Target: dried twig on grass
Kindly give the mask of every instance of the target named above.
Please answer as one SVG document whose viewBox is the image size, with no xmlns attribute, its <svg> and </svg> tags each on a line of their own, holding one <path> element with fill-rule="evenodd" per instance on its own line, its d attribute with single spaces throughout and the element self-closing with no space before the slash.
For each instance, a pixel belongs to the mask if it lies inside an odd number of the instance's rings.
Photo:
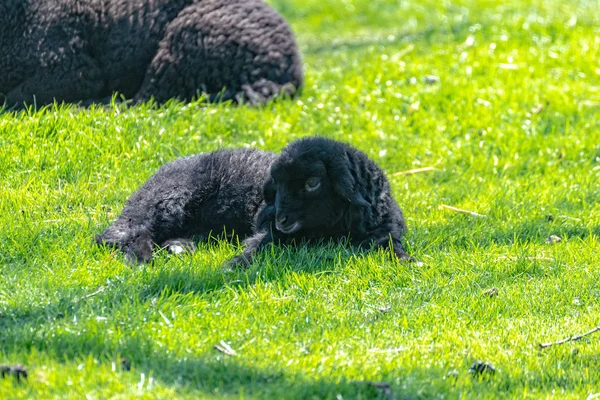
<svg viewBox="0 0 600 400">
<path fill-rule="evenodd" d="M 237 355 L 236 351 L 232 348 L 225 341 L 221 340 L 218 344 L 214 345 L 214 348 L 219 351 L 229 356 L 235 356 Z"/>
<path fill-rule="evenodd" d="M 540 343 L 539 345 L 540 349 L 542 349 L 555 345 L 559 345 L 572 341 L 576 341 L 581 339 L 598 331 L 600 331 L 600 326 L 598 326 L 589 331 L 585 333 L 572 336 L 559 341 L 546 343 Z"/>
<path fill-rule="evenodd" d="M 103 292 L 106 288 L 105 286 L 101 286 L 98 290 L 94 292 L 83 296 L 79 298 L 76 298 L 72 301 L 75 303 L 79 302 L 83 300 L 88 299 L 99 294 Z"/>
<path fill-rule="evenodd" d="M 451 206 L 443 204 L 442 204 L 438 206 L 440 209 L 444 209 L 460 213 L 466 214 L 471 216 L 483 218 L 488 217 L 485 215 L 479 214 L 475 212 L 467 210 L 461 209 Z"/>
<path fill-rule="evenodd" d="M 411 175 L 421 173 L 434 171 L 437 168 L 429 166 L 431 167 L 427 167 L 412 169 L 404 171 L 397 172 L 392 174 L 392 176 Z"/>
<path fill-rule="evenodd" d="M 541 103 L 539 104 L 530 110 L 531 113 L 534 114 L 539 114 L 545 107 L 545 105 Z M 547 101 L 546 106 L 550 104 Z"/>
<path fill-rule="evenodd" d="M 162 317 L 167 326 L 172 326 L 172 324 L 171 322 L 164 313 L 160 310 L 158 310 L 159 315 Z"/>
<path fill-rule="evenodd" d="M 403 49 L 399 52 L 394 55 L 395 57 L 399 59 L 403 57 L 413 51 L 415 48 L 414 44 L 410 43 L 407 47 Z"/>
</svg>

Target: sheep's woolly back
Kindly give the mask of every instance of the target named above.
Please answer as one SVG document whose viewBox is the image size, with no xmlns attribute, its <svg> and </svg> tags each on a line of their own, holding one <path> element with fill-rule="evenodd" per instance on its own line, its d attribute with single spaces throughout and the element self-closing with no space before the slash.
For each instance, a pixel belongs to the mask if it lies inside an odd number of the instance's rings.
<svg viewBox="0 0 600 400">
<path fill-rule="evenodd" d="M 212 100 L 229 100 L 262 103 L 282 93 L 294 95 L 303 83 L 301 61 L 295 40 L 288 24 L 278 13 L 261 0 L 3 0 L 0 6 L 0 92 L 10 105 L 24 102 L 42 104 L 53 101 L 100 101 L 116 91 L 138 103 L 154 98 L 159 104 L 173 98 L 189 100 L 205 91 Z"/>
</svg>

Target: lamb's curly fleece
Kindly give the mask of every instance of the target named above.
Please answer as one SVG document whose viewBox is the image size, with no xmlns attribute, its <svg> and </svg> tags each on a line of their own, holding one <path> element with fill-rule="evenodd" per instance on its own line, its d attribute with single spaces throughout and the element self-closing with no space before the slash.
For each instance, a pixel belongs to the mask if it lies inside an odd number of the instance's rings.
<svg viewBox="0 0 600 400">
<path fill-rule="evenodd" d="M 136 103 L 144 102 L 152 98 L 159 104 L 171 99 L 190 100 L 202 92 L 207 93 L 211 100 L 230 100 L 260 104 L 282 93 L 294 95 L 303 83 L 301 60 L 292 31 L 284 19 L 262 0 L 0 0 L 0 107 L 3 99 L 8 106 L 20 106 L 24 103 L 42 105 L 53 102 L 106 102 L 115 91 Z"/>
<path fill-rule="evenodd" d="M 270 164 L 275 158 L 275 154 L 252 149 L 233 149 L 204 153 L 179 159 L 164 165 L 139 189 L 131 196 L 117 220 L 96 238 L 97 243 L 118 247 L 134 262 L 145 262 L 151 260 L 154 243 L 172 249 L 193 247 L 193 236 L 205 236 L 211 233 L 217 236 L 226 231 L 243 238 L 253 233 L 256 213 L 263 204 L 262 186 L 267 177 Z"/>
</svg>

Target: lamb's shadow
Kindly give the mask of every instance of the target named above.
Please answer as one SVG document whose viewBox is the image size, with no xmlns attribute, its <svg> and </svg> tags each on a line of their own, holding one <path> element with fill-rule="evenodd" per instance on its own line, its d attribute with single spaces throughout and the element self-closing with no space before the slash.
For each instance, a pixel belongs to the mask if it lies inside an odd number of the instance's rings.
<svg viewBox="0 0 600 400">
<path fill-rule="evenodd" d="M 194 254 L 181 257 L 162 253 L 156 265 L 133 266 L 139 269 L 128 277 L 116 277 L 99 289 L 87 289 L 68 287 L 56 289 L 56 293 L 64 293 L 55 300 L 44 305 L 33 305 L 25 304 L 17 308 L 0 308 L 0 351 L 2 344 L 20 340 L 18 332 L 25 326 L 35 328 L 49 324 L 59 323 L 73 318 L 79 313 L 109 313 L 120 308 L 122 304 L 136 297 L 141 302 L 151 302 L 158 297 L 179 294 L 201 295 L 225 289 L 247 290 L 258 282 L 283 280 L 290 274 L 300 272 L 308 274 L 325 274 L 336 273 L 337 268 L 351 261 L 366 257 L 368 253 L 334 241 L 320 245 L 301 245 L 292 247 L 272 246 L 256 257 L 256 262 L 251 267 L 230 272 L 224 271 L 220 264 L 224 259 L 198 265 Z M 220 250 L 205 242 L 196 252 L 206 251 L 204 255 L 208 260 Z M 391 255 L 390 262 L 398 262 Z M 98 305 L 102 310 L 96 309 Z"/>
<path fill-rule="evenodd" d="M 295 246 L 270 246 L 258 253 L 252 265 L 246 269 L 240 268 L 232 271 L 224 269 L 220 264 L 228 259 L 212 259 L 213 253 L 209 244 L 201 244 L 196 251 L 200 257 L 211 260 L 207 262 L 197 263 L 196 254 L 185 256 L 179 259 L 164 254 L 161 261 L 165 261 L 145 283 L 140 293 L 140 299 L 147 299 L 170 293 L 188 294 L 186 293 L 202 294 L 220 290 L 226 287 L 244 290 L 258 282 L 283 280 L 288 273 L 299 272 L 310 274 L 324 274 L 333 273 L 339 266 L 347 263 L 354 259 L 359 259 L 367 256 L 367 252 L 350 246 L 343 242 L 332 242 L 316 244 L 302 244 Z M 390 256 L 392 263 L 394 259 Z"/>
</svg>

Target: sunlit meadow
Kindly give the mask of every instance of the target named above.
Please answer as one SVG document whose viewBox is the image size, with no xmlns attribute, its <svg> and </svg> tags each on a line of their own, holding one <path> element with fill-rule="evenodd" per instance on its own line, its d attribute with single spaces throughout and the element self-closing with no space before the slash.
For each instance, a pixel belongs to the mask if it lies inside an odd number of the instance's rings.
<svg viewBox="0 0 600 400">
<path fill-rule="evenodd" d="M 600 325 L 600 4 L 595 0 L 462 0 L 271 0 L 271 4 L 291 22 L 303 54 L 307 83 L 300 97 L 255 108 L 200 104 L 101 108 L 53 107 L 35 112 L 0 113 L 0 364 L 23 364 L 30 373 L 26 383 L 0 379 L 0 398 L 249 398 L 262 399 L 599 398 L 600 334 L 540 350 L 539 343 L 558 340 Z M 120 254 L 94 245 L 92 239 L 118 215 L 125 201 L 160 165 L 185 155 L 222 148 L 249 146 L 276 151 L 295 138 L 317 134 L 346 141 L 369 154 L 386 172 L 409 225 L 405 246 L 423 265 L 399 263 L 383 252 L 363 253 L 338 245 L 290 250 L 271 248 L 250 270 L 226 275 L 219 265 L 241 251 L 237 242 L 201 243 L 197 253 L 179 256 L 160 253 L 152 264 L 131 268 Z M 493 364 L 495 372 L 476 376 L 468 370 L 476 359 Z M 482 215 L 458 213 L 446 205 Z"/>
</svg>

